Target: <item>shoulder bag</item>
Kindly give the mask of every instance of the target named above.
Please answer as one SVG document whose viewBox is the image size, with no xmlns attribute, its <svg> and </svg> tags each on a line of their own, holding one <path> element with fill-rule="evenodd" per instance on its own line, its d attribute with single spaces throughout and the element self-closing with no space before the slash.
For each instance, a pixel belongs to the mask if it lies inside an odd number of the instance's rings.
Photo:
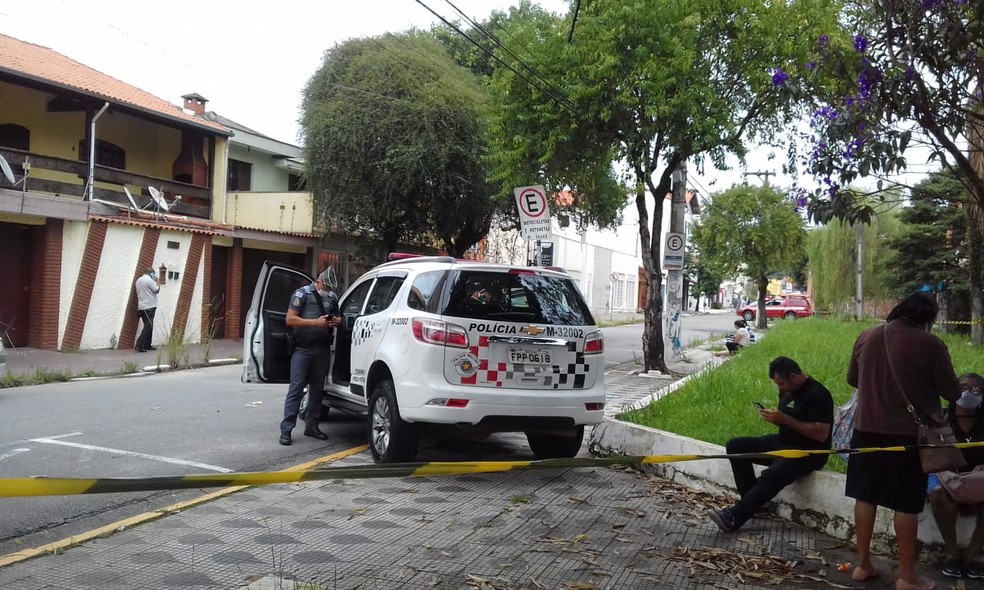
<svg viewBox="0 0 984 590">
<path fill-rule="evenodd" d="M 887 361 L 894 380 L 898 386 L 907 405 L 906 408 L 916 423 L 918 428 L 917 442 L 919 446 L 919 454 L 924 473 L 932 473 L 955 470 L 967 465 L 960 449 L 951 446 L 958 441 L 949 423 L 941 419 L 936 421 L 936 425 L 929 425 L 922 422 L 916 413 L 914 406 L 905 394 L 905 390 L 895 371 L 891 353 L 888 348 L 887 323 L 883 328 Z"/>
<path fill-rule="evenodd" d="M 984 502 L 984 466 L 977 466 L 972 471 L 960 473 L 953 471 L 945 471 L 937 474 L 941 484 L 954 501 L 960 504 L 975 504 Z"/>
</svg>

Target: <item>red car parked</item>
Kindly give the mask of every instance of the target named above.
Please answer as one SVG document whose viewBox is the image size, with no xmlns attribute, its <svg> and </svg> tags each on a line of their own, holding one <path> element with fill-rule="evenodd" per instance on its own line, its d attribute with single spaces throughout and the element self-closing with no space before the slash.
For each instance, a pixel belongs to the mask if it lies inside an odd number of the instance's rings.
<svg viewBox="0 0 984 590">
<path fill-rule="evenodd" d="M 812 305 L 807 297 L 801 296 L 788 296 L 769 299 L 765 303 L 767 318 L 775 318 L 794 319 L 800 317 L 805 317 L 813 315 Z M 754 321 L 757 313 L 757 301 L 738 309 L 736 313 L 747 321 Z"/>
</svg>

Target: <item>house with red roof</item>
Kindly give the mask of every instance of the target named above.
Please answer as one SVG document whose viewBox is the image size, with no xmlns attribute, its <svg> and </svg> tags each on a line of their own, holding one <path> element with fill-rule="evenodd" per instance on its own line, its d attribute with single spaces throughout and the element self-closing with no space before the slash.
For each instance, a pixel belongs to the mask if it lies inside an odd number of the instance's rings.
<svg viewBox="0 0 984 590">
<path fill-rule="evenodd" d="M 206 114 L 204 97 L 186 94 L 183 105 L 175 105 L 46 48 L 0 34 L 0 237 L 0 256 L 5 262 L 6 277 L 0 283 L 0 335 L 9 345 L 64 350 L 133 347 L 138 326 L 133 281 L 151 267 L 163 281 L 155 324 L 155 345 L 176 334 L 191 343 L 210 337 L 241 338 L 243 313 L 259 266 L 266 257 L 310 269 L 316 265 L 321 232 L 314 227 L 311 196 L 296 185 L 300 149 L 265 137 L 241 125 Z"/>
</svg>

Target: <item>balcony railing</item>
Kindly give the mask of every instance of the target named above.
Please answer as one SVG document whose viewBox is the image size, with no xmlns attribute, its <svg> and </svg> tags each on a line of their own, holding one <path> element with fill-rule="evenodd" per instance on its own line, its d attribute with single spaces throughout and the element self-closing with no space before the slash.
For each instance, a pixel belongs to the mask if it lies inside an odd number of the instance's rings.
<svg viewBox="0 0 984 590">
<path fill-rule="evenodd" d="M 305 234 L 316 233 L 313 224 L 313 204 L 311 192 L 229 192 L 225 205 L 225 217 L 219 221 L 239 227 L 269 231 Z"/>
<path fill-rule="evenodd" d="M 170 211 L 176 214 L 207 219 L 211 217 L 212 189 L 171 180 L 133 173 L 96 164 L 94 171 L 96 185 L 93 192 L 93 198 L 125 205 L 130 205 L 123 190 L 124 185 L 143 187 L 139 193 L 133 195 L 138 207 L 144 208 L 152 205 L 147 187 L 153 187 L 161 190 L 166 195 L 169 203 L 177 194 L 183 198 L 174 204 Z M 29 193 L 43 193 L 57 196 L 82 198 L 88 173 L 88 163 L 6 148 L 0 148 L 0 154 L 8 161 L 17 179 L 21 179 L 24 161 L 30 162 L 30 170 L 24 186 Z M 55 172 L 59 174 L 47 174 L 43 171 Z M 106 184 L 115 186 L 107 189 Z"/>
</svg>

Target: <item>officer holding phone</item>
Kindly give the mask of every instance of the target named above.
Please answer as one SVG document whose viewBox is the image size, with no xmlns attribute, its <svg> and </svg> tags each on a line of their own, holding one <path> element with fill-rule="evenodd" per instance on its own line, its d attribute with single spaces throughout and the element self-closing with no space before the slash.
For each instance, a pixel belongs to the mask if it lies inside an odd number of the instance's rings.
<svg viewBox="0 0 984 590">
<path fill-rule="evenodd" d="M 798 364 L 788 357 L 778 357 L 769 364 L 769 376 L 779 389 L 778 408 L 767 408 L 759 402 L 753 402 L 761 419 L 778 427 L 778 434 L 755 437 L 734 437 L 726 443 L 727 454 L 761 453 L 785 449 L 830 449 L 833 418 L 833 399 L 826 387 L 802 371 Z M 824 467 L 828 455 L 822 454 L 794 459 L 780 458 L 758 459 L 730 459 L 737 490 L 741 499 L 733 506 L 717 511 L 711 510 L 708 516 L 725 532 L 735 532 L 785 487 L 804 476 Z M 756 479 L 754 464 L 767 465 L 767 469 Z"/>
<path fill-rule="evenodd" d="M 340 322 L 338 297 L 335 292 L 336 280 L 334 270 L 329 268 L 320 274 L 314 283 L 302 287 L 293 292 L 286 316 L 287 329 L 292 329 L 295 347 L 291 355 L 290 372 L 290 384 L 286 395 L 279 444 L 286 446 L 292 445 L 292 431 L 296 424 L 305 386 L 308 386 L 308 402 L 306 411 L 304 435 L 321 440 L 329 438 L 319 428 L 325 380 L 330 367 L 333 330 Z"/>
</svg>

